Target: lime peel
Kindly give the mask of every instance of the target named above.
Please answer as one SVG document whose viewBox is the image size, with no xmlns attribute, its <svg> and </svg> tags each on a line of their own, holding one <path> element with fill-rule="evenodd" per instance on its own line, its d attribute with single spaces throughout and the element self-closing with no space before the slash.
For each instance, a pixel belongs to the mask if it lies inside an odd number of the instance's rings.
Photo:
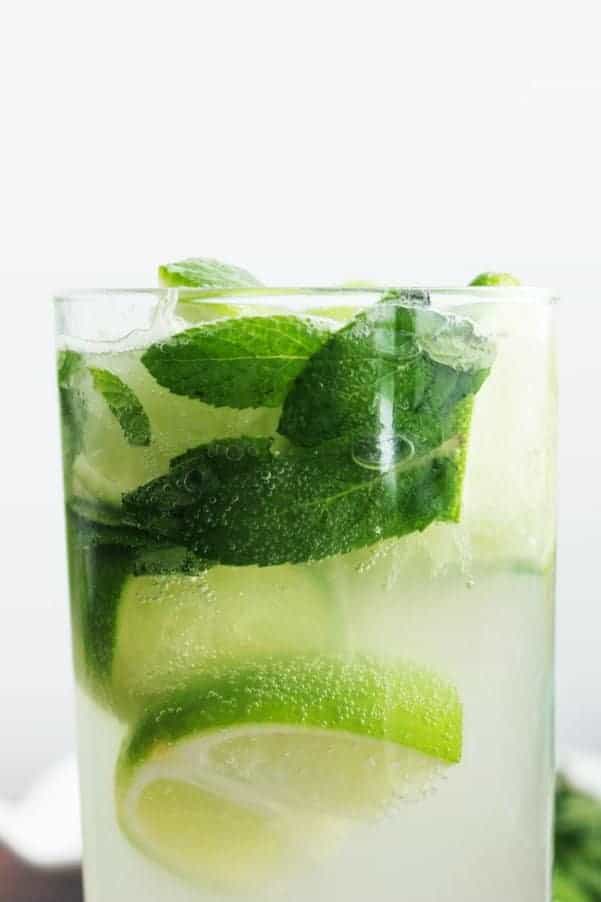
<svg viewBox="0 0 601 902">
<path fill-rule="evenodd" d="M 429 790 L 443 765 L 457 762 L 461 754 L 461 705 L 455 689 L 432 673 L 410 664 L 384 667 L 368 659 L 295 658 L 259 662 L 191 682 L 186 689 L 173 693 L 145 715 L 126 740 L 117 766 L 116 793 L 119 823 L 126 836 L 144 854 L 185 879 L 222 891 L 253 890 L 294 867 L 331 853 L 354 820 L 378 817 L 416 790 L 422 795 Z"/>
<path fill-rule="evenodd" d="M 134 731 L 125 750 L 123 764 L 131 767 L 144 760 L 159 744 L 172 743 L 192 734 L 240 724 L 275 723 L 346 731 L 398 743 L 454 764 L 460 760 L 462 748 L 462 706 L 455 688 L 427 670 L 412 664 L 385 667 L 364 657 L 350 660 L 334 657 L 294 658 L 277 660 L 262 660 L 233 667 L 222 673 L 198 677 L 147 712 Z"/>
</svg>

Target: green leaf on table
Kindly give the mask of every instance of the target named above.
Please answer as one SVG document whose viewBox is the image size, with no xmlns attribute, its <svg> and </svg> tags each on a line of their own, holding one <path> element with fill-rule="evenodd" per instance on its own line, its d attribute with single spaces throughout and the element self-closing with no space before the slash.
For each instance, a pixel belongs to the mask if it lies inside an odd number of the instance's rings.
<svg viewBox="0 0 601 902">
<path fill-rule="evenodd" d="M 178 262 L 161 265 L 158 271 L 160 284 L 166 287 L 188 286 L 214 290 L 222 290 L 260 286 L 261 284 L 252 274 L 242 268 L 213 259 L 197 257 L 198 258 L 188 258 Z"/>
<path fill-rule="evenodd" d="M 554 870 L 553 879 L 553 893 L 552 898 L 553 902 L 591 902 L 591 896 L 579 888 L 573 877 L 558 868 Z"/>
<path fill-rule="evenodd" d="M 386 538 L 424 529 L 433 520 L 455 520 L 458 515 L 457 499 L 461 473 L 459 458 L 461 436 L 453 436 L 440 446 L 421 455 L 412 454 L 406 446 L 388 448 L 377 465 L 365 458 L 365 448 L 345 439 L 324 444 L 317 449 L 277 448 L 277 440 L 256 438 L 224 439 L 196 448 L 173 460 L 169 473 L 142 486 L 123 497 L 123 513 L 130 523 L 194 550 L 202 558 L 229 565 L 270 565 L 319 559 L 369 545 Z"/>
<path fill-rule="evenodd" d="M 333 334 L 300 374 L 286 398 L 278 430 L 295 443 L 310 446 L 345 435 L 370 437 L 384 434 L 406 438 L 417 451 L 436 447 L 458 431 L 465 431 L 469 422 L 469 403 L 461 404 L 477 392 L 487 375 L 494 359 L 494 347 L 490 339 L 478 333 L 471 320 L 446 314 L 392 296 L 363 312 L 343 328 Z"/>
<path fill-rule="evenodd" d="M 77 671 L 96 696 L 104 700 L 110 700 L 108 681 L 110 677 L 121 595 L 126 581 L 133 576 L 176 574 L 197 574 L 206 571 L 208 564 L 200 559 L 189 549 L 174 545 L 159 535 L 152 535 L 133 526 L 123 525 L 112 526 L 89 520 L 76 513 L 69 504 L 66 511 L 70 596 L 71 594 L 75 660 Z"/>
<path fill-rule="evenodd" d="M 128 443 L 133 446 L 146 446 L 150 444 L 151 438 L 150 422 L 144 409 L 132 389 L 116 375 L 105 369 L 95 368 L 89 368 L 95 389 L 102 395 L 119 424 Z"/>
<path fill-rule="evenodd" d="M 196 398 L 218 407 L 225 406 L 236 408 L 257 407 L 275 407 L 281 404 L 292 382 L 331 333 L 317 321 L 293 316 L 277 315 L 273 316 L 253 316 L 219 320 L 191 328 L 148 348 L 142 356 L 142 362 L 159 384 L 176 394 Z"/>
<path fill-rule="evenodd" d="M 565 780 L 560 778 L 557 786 L 555 802 L 555 847 L 554 902 L 601 902 L 601 804 L 598 800 L 575 789 Z"/>
</svg>

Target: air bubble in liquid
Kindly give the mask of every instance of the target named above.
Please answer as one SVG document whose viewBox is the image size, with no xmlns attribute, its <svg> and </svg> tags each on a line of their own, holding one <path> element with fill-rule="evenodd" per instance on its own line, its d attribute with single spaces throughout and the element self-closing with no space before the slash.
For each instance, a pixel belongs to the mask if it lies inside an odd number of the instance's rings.
<svg viewBox="0 0 601 902">
<path fill-rule="evenodd" d="M 406 436 L 402 434 L 385 434 L 381 435 L 363 436 L 358 438 L 353 442 L 352 457 L 357 464 L 365 468 L 385 472 L 402 463 L 410 460 L 415 455 L 415 449 L 412 441 Z"/>
</svg>

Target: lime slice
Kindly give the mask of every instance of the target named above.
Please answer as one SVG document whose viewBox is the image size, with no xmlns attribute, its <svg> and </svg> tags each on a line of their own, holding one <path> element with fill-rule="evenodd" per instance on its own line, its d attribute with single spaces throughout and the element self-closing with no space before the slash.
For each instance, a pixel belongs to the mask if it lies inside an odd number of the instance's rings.
<svg viewBox="0 0 601 902">
<path fill-rule="evenodd" d="M 461 756 L 462 712 L 456 690 L 430 672 L 408 664 L 387 668 L 367 659 L 295 658 L 256 663 L 226 672 L 221 677 L 198 680 L 163 701 L 159 708 L 149 711 L 125 742 L 116 773 L 119 824 L 133 843 L 148 856 L 192 881 L 227 891 L 253 888 L 313 856 L 317 845 L 325 855 L 332 846 L 333 824 L 382 815 L 402 798 L 424 790 L 443 766 L 458 762 Z"/>
<path fill-rule="evenodd" d="M 509 273 L 501 272 L 488 272 L 481 273 L 472 280 L 469 284 L 474 287 L 481 286 L 511 286 L 515 287 L 521 285 L 520 280 L 516 277 Z"/>
<path fill-rule="evenodd" d="M 212 302 L 206 298 L 204 294 L 195 295 L 187 292 L 179 297 L 175 313 L 189 324 L 204 323 L 223 318 L 236 318 L 247 312 L 239 305 L 229 304 L 218 301 Z"/>
<path fill-rule="evenodd" d="M 242 304 L 239 299 L 233 298 L 231 303 L 226 303 L 220 299 L 220 293 L 216 291 L 207 296 L 207 292 L 200 292 L 196 294 L 192 289 L 187 289 L 179 294 L 176 309 L 177 316 L 191 325 L 205 323 L 224 318 L 236 318 L 254 316 L 269 316 L 274 314 L 278 308 L 267 304 L 250 303 L 250 295 L 247 295 L 245 300 Z M 260 290 L 256 297 L 261 298 Z M 213 296 L 218 300 L 212 300 Z"/>
<path fill-rule="evenodd" d="M 96 528 L 99 545 L 71 515 L 68 519 L 75 626 L 79 648 L 79 672 L 93 697 L 126 719 L 134 717 L 157 698 L 174 691 L 193 676 L 222 669 L 259 656 L 313 654 L 331 650 L 342 632 L 340 608 L 331 603 L 318 569 L 303 565 L 228 567 L 209 568 L 185 549 L 173 547 L 125 547 L 105 542 L 101 526 Z"/>
</svg>

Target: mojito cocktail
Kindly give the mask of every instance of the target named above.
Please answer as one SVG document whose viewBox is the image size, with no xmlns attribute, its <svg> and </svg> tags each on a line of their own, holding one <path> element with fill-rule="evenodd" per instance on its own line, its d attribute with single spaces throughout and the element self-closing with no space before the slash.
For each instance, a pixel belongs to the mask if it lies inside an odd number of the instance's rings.
<svg viewBox="0 0 601 902">
<path fill-rule="evenodd" d="M 73 294 L 58 299 L 58 373 L 63 434 L 67 532 L 76 676 L 87 902 L 213 902 L 233 898 L 279 902 L 548 902 L 551 834 L 555 394 L 552 297 L 512 285 L 463 289 L 265 289 L 244 272 L 195 261 L 164 269 L 162 290 Z"/>
</svg>

